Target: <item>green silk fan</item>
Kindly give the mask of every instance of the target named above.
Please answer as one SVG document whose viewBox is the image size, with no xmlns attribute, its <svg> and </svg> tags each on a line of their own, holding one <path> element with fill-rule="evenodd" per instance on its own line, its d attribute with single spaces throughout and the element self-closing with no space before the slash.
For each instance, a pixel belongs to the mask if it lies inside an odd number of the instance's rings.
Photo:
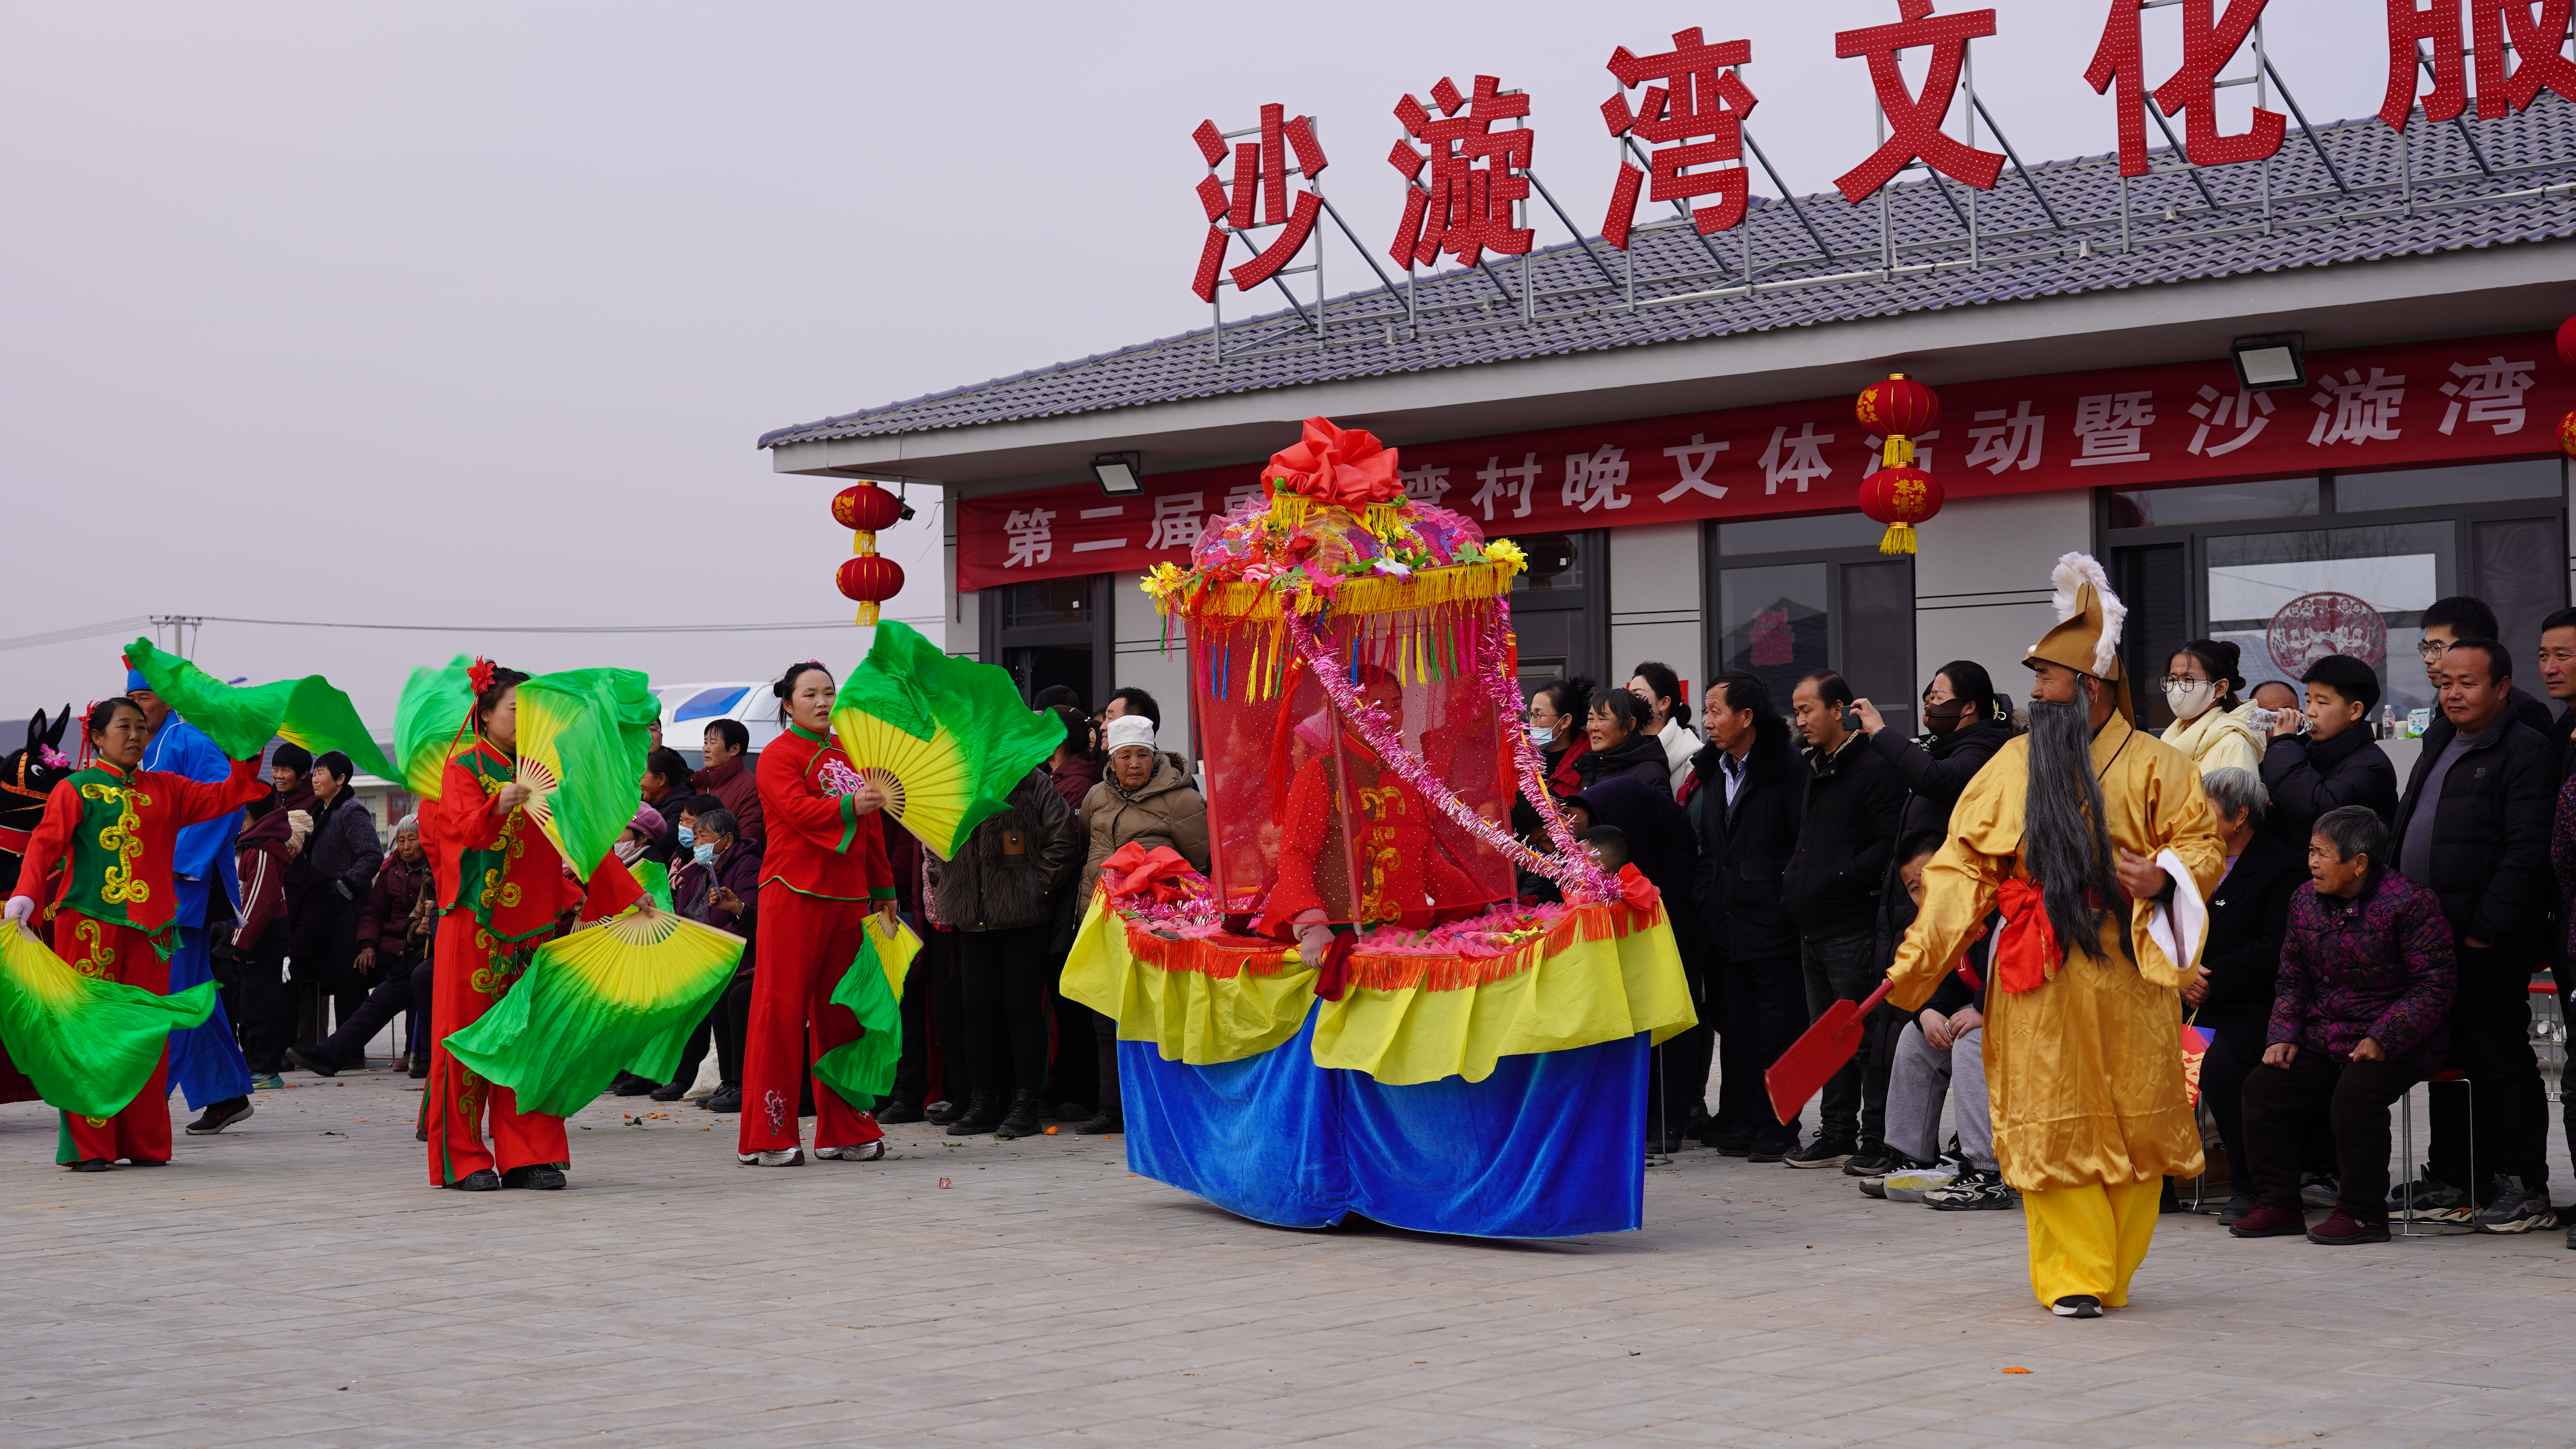
<svg viewBox="0 0 2576 1449">
<path fill-rule="evenodd" d="M 516 1093 L 521 1110 L 567 1116 L 599 1096 L 622 1069 L 662 1082 L 675 1071 L 689 1035 L 734 975 L 745 945 L 744 939 L 646 904 L 539 946 L 527 973 L 481 1019 L 444 1039 L 451 1053 L 472 1071 Z"/>
<path fill-rule="evenodd" d="M 203 1025 L 214 1009 L 216 984 L 210 980 L 165 997 L 138 987 L 82 975 L 17 922 L 0 925 L 0 1039 L 13 1063 L 34 1083 L 44 1101 L 61 1110 L 94 1118 L 120 1113 L 143 1090 L 168 1045 L 171 1031 Z"/>
<path fill-rule="evenodd" d="M 1064 730 L 1058 718 L 1027 709 L 1009 672 L 997 666 L 951 658 L 910 627 L 891 621 L 878 624 L 871 651 L 839 694 L 831 723 L 850 764 L 887 796 L 890 813 L 941 859 L 952 859 L 974 828 L 1006 806 L 1011 790 L 1064 741 Z"/>
<path fill-rule="evenodd" d="M 395 779 L 395 767 L 385 758 L 348 696 L 320 675 L 247 687 L 226 685 L 185 659 L 162 651 L 139 637 L 125 651 L 126 661 L 172 709 L 207 735 L 229 759 L 257 758 L 272 736 L 281 737 L 317 755 L 338 749 L 349 756 L 355 768 L 384 779 Z"/>
<path fill-rule="evenodd" d="M 516 692 L 517 781 L 532 793 L 524 808 L 580 878 L 586 879 L 612 848 L 641 803 L 642 752 L 623 736 L 625 705 L 615 675 L 631 675 L 639 688 L 643 677 L 631 671 L 588 670 L 538 676 L 522 683 Z"/>
<path fill-rule="evenodd" d="M 474 741 L 466 723 L 472 714 L 475 697 L 469 674 L 472 657 L 458 654 L 443 668 L 415 667 L 400 694 L 395 723 L 395 761 L 406 789 L 423 800 L 435 800 L 441 797 L 445 764 L 459 748 L 471 748 Z"/>
</svg>

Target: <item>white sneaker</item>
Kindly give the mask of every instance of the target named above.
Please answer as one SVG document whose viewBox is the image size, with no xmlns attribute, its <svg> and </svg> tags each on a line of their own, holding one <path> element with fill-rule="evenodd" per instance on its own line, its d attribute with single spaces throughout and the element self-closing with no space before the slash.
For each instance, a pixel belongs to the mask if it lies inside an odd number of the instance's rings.
<svg viewBox="0 0 2576 1449">
<path fill-rule="evenodd" d="M 857 1162 L 876 1161 L 885 1157 L 887 1149 L 885 1139 L 881 1139 L 862 1145 L 840 1147 L 818 1146 L 813 1154 L 819 1159 Z"/>
<path fill-rule="evenodd" d="M 801 1166 L 804 1161 L 803 1148 L 779 1149 L 737 1154 L 737 1160 L 742 1165 L 770 1167 Z"/>
</svg>

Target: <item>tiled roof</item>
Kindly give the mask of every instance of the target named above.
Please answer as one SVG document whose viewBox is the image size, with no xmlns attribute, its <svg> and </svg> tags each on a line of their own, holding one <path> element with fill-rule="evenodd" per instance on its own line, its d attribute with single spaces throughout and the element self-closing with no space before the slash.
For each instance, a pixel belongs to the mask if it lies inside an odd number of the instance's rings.
<svg viewBox="0 0 2576 1449">
<path fill-rule="evenodd" d="M 2405 142 L 2375 118 L 2318 127 L 2313 141 L 2295 124 L 2269 168 L 2269 230 L 2262 201 L 2265 166 L 2191 169 L 2168 149 L 2152 152 L 2153 173 L 2129 181 L 2125 241 L 2116 157 L 2103 155 L 2012 170 L 1987 194 L 1943 180 L 1914 179 L 1887 191 L 1888 233 L 1899 242 L 1893 275 L 1882 272 L 1879 203 L 1846 204 L 1837 192 L 1803 198 L 1796 206 L 1757 197 L 1742 228 L 1703 239 L 1681 226 L 1636 235 L 1633 308 L 1624 285 L 1629 259 L 1597 238 L 1540 250 L 1530 259 L 1535 321 L 1520 321 L 1522 264 L 1514 258 L 1421 280 L 1418 329 L 1407 333 L 1404 304 L 1377 286 L 1332 299 L 1325 343 L 1293 309 L 1226 323 L 1221 362 L 1205 329 L 765 434 L 760 447 L 1025 420 L 1340 380 L 1732 335 L 1965 306 L 2562 239 L 2576 233 L 2576 105 L 2546 92 L 2531 109 L 2509 118 L 2430 126 L 2417 116 Z M 1973 196 L 1979 243 L 1973 266 L 1965 217 Z M 1757 284 L 1746 294 L 1743 271 L 1748 235 Z"/>
</svg>

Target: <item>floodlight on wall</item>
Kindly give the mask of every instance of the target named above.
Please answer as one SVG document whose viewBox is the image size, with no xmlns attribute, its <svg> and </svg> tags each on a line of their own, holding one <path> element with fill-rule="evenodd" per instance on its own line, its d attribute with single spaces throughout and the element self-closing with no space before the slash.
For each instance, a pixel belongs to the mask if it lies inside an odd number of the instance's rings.
<svg viewBox="0 0 2576 1449">
<path fill-rule="evenodd" d="M 2304 387 L 2308 381 L 2304 363 L 2304 340 L 2302 334 L 2280 334 L 2236 339 L 2231 343 L 2231 356 L 2242 386 L 2249 392 Z"/>
<path fill-rule="evenodd" d="M 1115 497 L 1133 495 L 1141 492 L 1141 454 L 1133 452 L 1098 455 L 1089 464 L 1104 495 Z"/>
</svg>

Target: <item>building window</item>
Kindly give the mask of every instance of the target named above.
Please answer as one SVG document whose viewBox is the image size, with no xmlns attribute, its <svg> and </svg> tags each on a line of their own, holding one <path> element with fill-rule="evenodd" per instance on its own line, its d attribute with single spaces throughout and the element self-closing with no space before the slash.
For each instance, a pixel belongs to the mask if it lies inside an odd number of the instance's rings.
<svg viewBox="0 0 2576 1449">
<path fill-rule="evenodd" d="M 1741 670 L 1763 679 L 1784 712 L 1798 678 L 1820 669 L 1836 669 L 1899 730 L 1914 731 L 1922 682 L 1914 678 L 1914 583 L 1911 557 L 1886 557 L 1876 551 L 1884 529 L 1855 513 L 1713 525 L 1710 552 L 1719 561 L 1710 581 L 1710 674 Z"/>
<path fill-rule="evenodd" d="M 1062 685 L 1073 690 L 1088 711 L 1100 710 L 1111 687 L 1111 574 L 1098 574 L 1009 585 L 984 591 L 981 606 L 982 659 L 1010 670 L 1026 700 L 1048 686 Z"/>
<path fill-rule="evenodd" d="M 2566 602 L 2564 472 L 2558 460 L 2288 478 L 2283 480 L 2104 493 L 2102 517 L 2113 581 L 2131 610 L 2123 648 L 2141 723 L 2160 730 L 2173 719 L 2159 692 L 2143 684 L 2163 676 L 2173 648 L 2198 636 L 2237 643 L 2248 690 L 2270 679 L 2291 683 L 2322 653 L 2345 653 L 2374 665 L 2383 681 L 2383 721 L 2402 733 L 2420 710 L 2426 719 L 2436 703 L 2413 646 L 2424 607 L 2454 593 L 2478 597 L 2496 611 L 2504 643 L 2520 658 L 2536 647 L 2540 619 Z"/>
<path fill-rule="evenodd" d="M 1524 701 L 1553 679 L 1581 676 L 1606 684 L 1608 617 L 1607 569 L 1600 566 L 1608 547 L 1606 530 L 1513 536 L 1527 556 L 1528 568 L 1512 582 L 1512 623 L 1518 651 L 1518 679 Z"/>
</svg>

